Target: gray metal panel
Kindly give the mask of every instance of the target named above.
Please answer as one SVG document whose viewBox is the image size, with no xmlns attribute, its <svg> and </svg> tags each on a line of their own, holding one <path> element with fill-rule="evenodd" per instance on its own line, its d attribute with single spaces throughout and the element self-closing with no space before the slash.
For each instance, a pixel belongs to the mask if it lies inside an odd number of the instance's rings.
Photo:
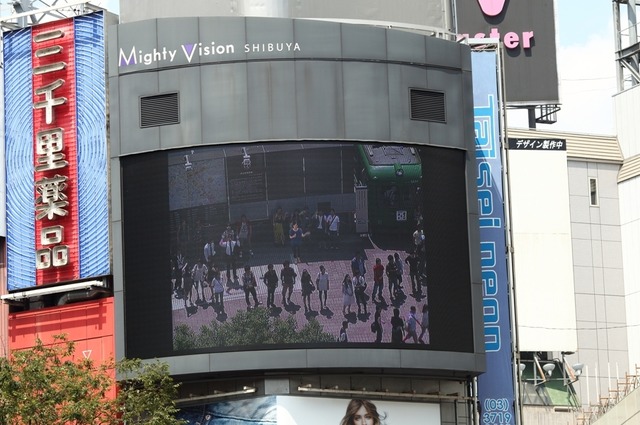
<svg viewBox="0 0 640 425">
<path fill-rule="evenodd" d="M 401 350 L 387 349 L 366 350 L 356 349 L 344 349 L 340 350 L 332 349 L 324 350 L 308 350 L 308 367 L 352 368 L 373 367 L 391 367 L 400 365 L 401 359 Z"/>
<path fill-rule="evenodd" d="M 247 64 L 248 81 L 249 127 L 249 138 L 253 140 L 268 139 L 297 139 L 296 110 L 296 86 L 291 82 L 295 80 L 295 62 L 288 61 L 286 62 L 259 62 Z"/>
<path fill-rule="evenodd" d="M 122 217 L 120 160 L 116 157 L 110 158 L 110 179 L 111 195 L 110 199 L 111 203 L 110 208 L 110 235 L 112 250 L 112 259 L 114 302 L 114 315 L 115 355 L 117 360 L 121 359 L 125 357 L 125 338 L 126 332 L 125 327 L 124 310 L 123 253 L 123 240 Z"/>
<path fill-rule="evenodd" d="M 199 355 L 181 356 L 173 357 L 164 359 L 168 365 L 172 374 L 174 370 L 179 370 L 183 371 L 183 374 L 199 373 L 208 372 L 210 369 L 210 356 L 207 354 L 197 354 Z"/>
<path fill-rule="evenodd" d="M 386 30 L 382 28 L 372 27 L 361 25 L 344 24 L 341 26 L 343 58 L 353 59 L 382 60 L 387 59 L 386 54 L 387 50 L 386 45 Z"/>
<path fill-rule="evenodd" d="M 471 71 L 465 71 L 462 75 L 461 79 L 462 87 L 461 85 L 462 97 L 462 113 L 466 116 L 474 114 L 473 105 L 473 90 L 472 75 Z M 473 140 L 474 150 L 470 150 L 471 152 L 475 152 L 475 138 L 476 136 L 474 123 L 464 119 L 463 124 L 463 138 L 468 143 Z"/>
<path fill-rule="evenodd" d="M 159 76 L 159 93 L 178 92 L 179 96 L 180 118 L 180 125 L 167 125 L 159 127 L 160 133 L 160 144 L 162 148 L 167 148 L 186 145 L 198 144 L 203 140 L 202 133 L 202 106 L 200 78 L 200 67 L 192 67 L 190 68 L 160 71 Z"/>
<path fill-rule="evenodd" d="M 113 281 L 115 316 L 116 355 L 118 359 L 124 357 L 124 339 L 126 335 L 124 321 L 124 297 L 123 293 L 124 289 L 123 279 L 115 278 L 123 275 L 123 241 L 121 193 L 121 186 L 120 163 L 119 159 L 110 159 L 111 179 L 111 218 L 110 235 L 112 250 L 112 268 L 114 277 Z"/>
<path fill-rule="evenodd" d="M 477 308 L 477 303 L 473 303 L 472 319 L 475 327 L 474 338 L 474 349 L 476 353 L 484 353 L 485 348 L 485 344 L 483 331 L 484 317 L 482 308 Z M 483 299 L 483 285 L 480 268 L 476 268 L 476 270 L 472 270 L 472 280 L 471 295 L 473 300 Z M 470 260 L 477 263 L 481 262 L 480 247 L 478 243 L 478 249 L 472 249 L 470 253 Z M 470 241 L 480 241 L 479 229 L 477 228 L 470 231 Z M 482 355 L 482 363 L 484 364 L 486 358 L 484 354 Z"/>
<path fill-rule="evenodd" d="M 177 18 L 175 19 L 161 19 L 157 21 L 157 48 L 159 52 L 168 51 L 175 51 L 174 59 L 170 61 L 170 66 L 177 66 L 200 63 L 200 55 L 195 54 L 188 56 L 189 51 L 188 45 L 195 43 L 199 38 L 199 20 L 196 18 Z"/>
<path fill-rule="evenodd" d="M 462 148 L 468 148 L 469 140 L 464 140 L 465 134 L 464 132 L 465 120 L 468 121 L 468 116 L 464 112 L 465 103 L 459 101 L 463 97 L 462 89 L 462 81 L 460 72 L 451 70 L 431 68 L 427 70 L 427 80 L 429 89 L 445 92 L 446 123 L 430 123 L 430 143 L 443 146 L 448 146 Z"/>
<path fill-rule="evenodd" d="M 288 19 L 273 19 L 251 18 L 246 18 L 247 45 L 249 43 L 249 51 L 247 54 L 247 60 L 256 59 L 263 59 L 266 47 L 270 58 L 294 58 L 294 50 L 284 49 L 281 52 L 268 50 L 268 45 L 264 42 L 281 43 L 293 42 L 293 21 Z M 255 51 L 257 45 L 259 50 Z"/>
<path fill-rule="evenodd" d="M 294 20 L 294 34 L 296 39 L 302 47 L 300 52 L 295 52 L 295 57 L 308 57 L 311 55 L 316 58 L 342 58 L 341 24 L 332 22 L 322 22 L 310 20 Z M 310 53 L 306 46 L 313 46 L 313 51 Z"/>
<path fill-rule="evenodd" d="M 268 378 L 264 380 L 265 391 L 264 389 L 265 394 L 269 395 L 273 394 L 274 395 L 290 394 L 292 389 L 290 386 L 290 382 L 289 378 Z"/>
<path fill-rule="evenodd" d="M 460 68 L 462 64 L 461 57 L 461 47 L 453 48 L 452 49 L 451 42 L 433 37 L 425 38 L 426 42 L 426 60 L 427 64 L 455 68 Z"/>
<path fill-rule="evenodd" d="M 429 141 L 429 123 L 425 121 L 410 120 L 410 101 L 409 96 L 410 88 L 418 88 L 425 89 L 427 86 L 427 78 L 425 70 L 422 68 L 390 64 L 388 68 L 389 76 L 389 94 L 390 116 L 390 140 L 404 140 L 419 143 L 425 143 Z"/>
<path fill-rule="evenodd" d="M 148 65 L 140 62 L 140 53 L 145 54 L 153 51 L 157 46 L 157 20 L 149 20 L 130 24 L 118 25 L 118 46 L 128 46 L 121 51 L 117 50 L 114 55 L 109 55 L 116 57 L 116 65 L 122 65 L 118 68 L 120 74 L 156 68 L 158 67 L 158 62 L 154 62 Z M 132 57 L 135 62 L 130 62 Z M 127 65 L 122 61 L 127 61 Z"/>
<path fill-rule="evenodd" d="M 160 148 L 159 137 L 159 127 L 140 129 L 140 114 L 139 97 L 144 96 L 159 94 L 158 85 L 158 81 L 159 77 L 158 73 L 143 73 L 129 76 L 120 80 L 119 95 L 120 93 L 120 126 L 121 142 L 120 146 L 121 154 L 133 153 L 156 150 Z"/>
<path fill-rule="evenodd" d="M 418 63 L 426 63 L 426 40 L 424 36 L 419 34 L 401 31 L 387 31 L 387 59 L 390 61 L 406 61 Z"/>
<path fill-rule="evenodd" d="M 224 53 L 224 56 L 216 55 L 203 56 L 200 60 L 202 64 L 216 62 L 222 59 L 230 61 L 244 61 L 247 57 L 243 47 L 246 42 L 246 33 L 245 29 L 244 18 L 231 17 L 222 19 L 218 18 L 209 18 L 203 17 L 199 19 L 199 33 L 201 42 L 205 45 L 211 46 L 211 42 L 215 42 L 215 47 L 233 45 L 236 46 L 233 53 Z"/>
<path fill-rule="evenodd" d="M 112 259 L 114 302 L 114 315 L 115 355 L 118 360 L 125 357 L 125 346 L 124 341 L 126 333 L 124 319 L 123 267 L 123 261 L 122 220 L 120 162 L 118 158 L 110 159 L 111 208 L 111 217 L 110 234 L 112 250 Z"/>
<path fill-rule="evenodd" d="M 123 276 L 123 254 L 122 249 L 123 245 L 122 212 L 121 173 L 119 158 L 110 159 L 111 206 L 111 218 L 110 235 L 112 250 L 112 264 L 114 276 Z M 122 292 L 124 289 L 123 280 L 114 278 L 113 283 L 115 295 L 119 293 L 122 299 Z M 116 328 L 118 328 L 118 323 L 123 316 L 116 315 Z M 121 336 L 123 341 L 125 333 L 116 332 L 116 336 Z M 124 324 L 120 325 L 124 331 Z M 116 307 L 119 303 L 115 303 Z M 120 308 L 122 309 L 122 303 Z M 125 314 L 121 311 L 120 313 Z"/>
<path fill-rule="evenodd" d="M 122 220 L 122 210 L 121 199 L 122 201 L 121 185 L 120 164 L 118 158 L 112 156 L 109 161 L 111 190 L 110 197 L 111 195 L 111 208 L 110 217 L 113 222 L 118 222 Z"/>
<path fill-rule="evenodd" d="M 295 81 L 296 91 L 296 104 L 298 120 L 298 137 L 302 139 L 327 138 L 334 138 L 339 139 L 345 137 L 342 66 L 341 62 L 307 61 L 297 61 L 295 65 L 296 69 Z"/>
<path fill-rule="evenodd" d="M 248 140 L 249 135 L 248 124 L 247 77 L 247 63 L 238 63 L 201 67 L 202 87 L 202 105 L 203 115 L 202 125 L 203 143 Z"/>
<path fill-rule="evenodd" d="M 115 359 L 118 360 L 125 358 L 125 349 L 124 338 L 126 334 L 124 319 L 124 295 L 122 291 L 114 291 L 114 310 L 115 322 L 114 326 L 115 344 Z"/>
<path fill-rule="evenodd" d="M 120 116 L 119 109 L 120 105 L 119 80 L 117 77 L 109 78 L 108 81 L 107 94 L 109 99 L 108 106 L 109 110 L 108 127 L 109 153 L 112 157 L 116 157 L 120 155 L 120 145 L 121 141 L 120 134 L 121 129 L 120 126 Z"/>
<path fill-rule="evenodd" d="M 475 154 L 475 127 L 472 120 L 463 120 L 462 125 L 463 139 L 467 148 L 466 160 L 467 164 L 467 187 L 472 189 L 467 194 L 469 245 L 469 252 L 470 264 L 475 265 L 481 264 L 479 217 L 479 208 L 476 176 L 477 164 Z M 461 90 L 462 94 L 461 101 L 462 105 L 461 111 L 464 116 L 473 116 L 473 92 L 471 71 L 464 71 L 461 76 Z M 474 325 L 474 350 L 481 353 L 485 347 L 483 328 L 484 321 L 483 310 L 476 301 L 473 305 L 472 317 Z M 471 267 L 472 300 L 482 299 L 483 295 L 482 271 L 480 267 Z M 462 51 L 463 63 L 468 55 L 470 60 L 469 49 Z M 482 355 L 482 362 L 484 363 L 486 356 Z"/>
<path fill-rule="evenodd" d="M 111 231 L 111 239 L 114 247 L 123 247 L 122 234 L 122 220 L 112 222 Z M 113 267 L 114 271 L 114 275 L 123 275 L 123 258 L 122 253 L 119 248 L 114 250 Z M 114 279 L 114 291 L 124 291 L 123 281 Z"/>
<path fill-rule="evenodd" d="M 443 352 L 428 352 L 429 362 L 429 367 L 436 369 L 451 369 L 451 365 L 455 364 L 457 369 L 461 367 L 468 370 L 483 370 L 484 366 L 477 369 L 476 357 L 467 353 Z M 417 350 L 402 350 L 400 353 L 402 367 L 413 368 L 422 363 L 425 363 L 425 353 L 421 353 Z"/>
<path fill-rule="evenodd" d="M 462 70 L 463 71 L 470 72 L 472 71 L 472 67 L 471 52 L 470 46 L 463 44 L 459 44 L 460 48 L 461 62 L 460 66 Z"/>
<path fill-rule="evenodd" d="M 119 26 L 114 25 L 108 27 L 107 34 L 107 65 L 108 77 L 113 77 L 118 75 L 118 45 L 119 47 L 118 38 L 119 31 L 118 33 Z"/>
<path fill-rule="evenodd" d="M 285 350 L 254 352 L 219 353 L 210 355 L 210 371 L 216 371 L 223 370 L 227 371 L 238 370 L 260 370 L 283 369 L 284 364 L 286 369 L 292 369 L 307 368 L 306 350 L 302 349 L 299 350 Z"/>
<path fill-rule="evenodd" d="M 426 352 L 419 350 L 377 349 L 373 350 L 353 349 L 306 349 L 290 350 L 283 350 L 224 353 L 198 354 L 184 356 L 166 357 L 159 359 L 169 365 L 171 374 L 175 376 L 197 373 L 262 370 L 279 370 L 313 368 L 375 368 L 437 369 L 461 372 L 472 371 L 485 371 L 484 355 L 468 353 L 440 352 Z"/>
<path fill-rule="evenodd" d="M 345 135 L 347 139 L 358 139 L 389 140 L 389 114 L 387 66 L 382 64 L 357 62 L 347 62 L 343 64 L 344 82 L 345 122 Z"/>
</svg>

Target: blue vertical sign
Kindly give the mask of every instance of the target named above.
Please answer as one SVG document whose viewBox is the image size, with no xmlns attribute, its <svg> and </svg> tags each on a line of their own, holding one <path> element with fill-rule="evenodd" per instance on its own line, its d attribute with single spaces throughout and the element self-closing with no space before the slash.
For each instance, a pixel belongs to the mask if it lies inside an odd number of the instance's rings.
<svg viewBox="0 0 640 425">
<path fill-rule="evenodd" d="M 499 118 L 497 75 L 497 53 L 489 51 L 472 52 L 473 95 L 474 101 L 474 121 L 476 142 L 477 176 L 481 249 L 484 332 L 487 371 L 478 378 L 478 392 L 480 404 L 480 423 L 484 425 L 508 425 L 515 424 L 514 406 L 515 397 L 513 379 L 507 267 L 505 249 L 504 207 L 502 187 L 502 166 L 499 131 Z"/>
</svg>

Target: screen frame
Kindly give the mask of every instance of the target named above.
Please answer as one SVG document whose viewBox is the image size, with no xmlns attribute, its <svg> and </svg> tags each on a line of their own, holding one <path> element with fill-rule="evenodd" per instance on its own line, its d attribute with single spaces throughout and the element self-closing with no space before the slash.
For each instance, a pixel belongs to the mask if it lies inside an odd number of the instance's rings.
<svg viewBox="0 0 640 425">
<path fill-rule="evenodd" d="M 475 342 L 472 306 L 473 290 L 470 260 L 467 256 L 468 270 L 467 283 L 459 288 L 468 295 L 468 305 L 466 337 L 468 341 L 465 349 L 429 349 L 408 345 L 397 346 L 392 344 L 350 343 L 346 349 L 337 344 L 325 345 L 304 344 L 277 346 L 234 347 L 223 349 L 197 349 L 183 351 L 168 349 L 166 343 L 153 338 L 148 326 L 150 321 L 156 324 L 152 327 L 172 328 L 172 319 L 158 315 L 134 300 L 144 298 L 146 304 L 166 303 L 166 297 L 172 295 L 162 291 L 152 292 L 148 291 L 136 292 L 135 285 L 125 286 L 125 311 L 127 358 L 132 356 L 144 358 L 163 357 L 171 364 L 176 361 L 184 366 L 184 359 L 198 360 L 190 366 L 200 364 L 210 370 L 254 370 L 269 365 L 269 369 L 359 367 L 364 364 L 373 368 L 387 368 L 403 371 L 419 369 L 440 373 L 439 369 L 455 370 L 461 368 L 468 371 L 478 370 L 478 361 L 474 352 Z M 152 188 L 160 185 L 149 185 L 145 182 L 150 173 L 140 168 L 141 162 L 129 166 L 142 157 L 151 164 L 151 168 L 164 165 L 167 158 L 172 151 L 160 151 L 121 158 L 121 173 L 123 193 L 126 199 L 129 184 L 125 182 L 132 178 L 137 179 L 151 192 L 147 195 L 152 199 L 163 196 L 161 190 L 153 192 Z M 465 188 L 467 177 L 464 171 L 466 154 L 462 150 L 428 146 L 413 145 L 431 152 L 448 153 L 458 157 L 459 188 Z M 446 157 L 437 156 L 424 173 L 423 180 L 437 181 L 448 181 L 441 174 L 441 170 L 434 164 L 446 164 Z M 130 212 L 144 208 L 145 197 L 134 196 L 139 205 L 123 202 L 124 223 L 130 222 Z M 124 260 L 128 267 L 144 269 L 145 259 L 136 254 L 128 257 L 126 248 Z M 154 209 L 154 219 L 144 219 L 144 225 L 168 219 L 169 210 L 165 212 Z M 431 185 L 431 196 L 446 196 L 450 191 L 446 185 Z M 473 238 L 468 226 L 463 232 L 467 248 Z M 124 247 L 140 242 L 141 238 L 125 237 Z M 430 255 L 441 255 L 446 253 L 432 247 Z M 155 240 L 158 236 L 152 232 L 145 237 Z M 469 214 L 464 212 L 464 221 L 469 226 Z M 464 190 L 459 199 L 467 200 L 467 194 Z M 239 356 L 244 359 L 242 367 L 237 364 Z M 138 323 L 137 331 L 131 327 L 131 323 Z M 347 359 L 357 359 L 350 367 Z M 244 145 L 255 146 L 262 143 L 252 142 Z M 445 208 L 439 214 L 450 215 Z M 207 145 L 193 149 L 207 149 Z M 131 261 L 141 261 L 132 265 Z M 160 237 L 156 243 L 162 243 Z M 452 330 L 442 329 L 446 333 Z M 345 352 L 354 353 L 345 356 Z M 164 259 L 169 262 L 168 255 Z"/>
</svg>

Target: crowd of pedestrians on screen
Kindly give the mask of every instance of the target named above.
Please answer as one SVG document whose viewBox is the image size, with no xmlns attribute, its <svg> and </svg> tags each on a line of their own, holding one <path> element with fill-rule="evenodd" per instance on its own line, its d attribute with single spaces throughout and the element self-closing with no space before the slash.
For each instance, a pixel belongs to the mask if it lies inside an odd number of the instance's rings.
<svg viewBox="0 0 640 425">
<path fill-rule="evenodd" d="M 272 218 L 274 244 L 284 246 L 287 239 L 291 249 L 291 256 L 280 265 L 268 264 L 266 272 L 257 277 L 249 265 L 238 268 L 238 259 L 253 256 L 252 225 L 244 214 L 236 224 L 228 223 L 220 238 L 205 243 L 200 256 L 195 255 L 195 261 L 190 261 L 180 251 L 171 260 L 171 279 L 174 298 L 183 299 L 187 318 L 210 306 L 219 313 L 225 313 L 225 295 L 243 292 L 247 309 L 263 306 L 270 309 L 281 308 L 291 312 L 298 311 L 289 307 L 296 306 L 294 296 L 300 294 L 305 314 L 315 311 L 317 305 L 321 313 L 328 310 L 327 302 L 330 292 L 339 291 L 342 301 L 342 313 L 345 318 L 336 339 L 341 342 L 349 342 L 349 318 L 353 316 L 369 319 L 372 311 L 371 331 L 374 335 L 374 342 L 382 342 L 383 334 L 390 331 L 392 343 L 429 344 L 429 308 L 426 299 L 419 314 L 415 305 L 411 306 L 404 316 L 399 312 L 406 299 L 404 285 L 411 285 L 411 295 L 418 301 L 424 299 L 423 291 L 426 281 L 424 234 L 418 229 L 413 234 L 413 249 L 402 257 L 398 252 L 388 255 L 386 259 L 375 258 L 370 265 L 363 252 L 357 251 L 351 260 L 351 272 L 341 276 L 331 276 L 323 264 L 303 269 L 300 251 L 304 238 L 314 242 L 314 250 L 338 250 L 340 219 L 333 209 L 328 212 L 318 211 L 311 215 L 306 208 L 287 215 L 278 207 Z M 383 319 L 382 311 L 393 306 L 393 315 L 387 324 Z M 258 293 L 259 284 L 266 286 L 266 298 L 259 300 Z M 180 247 L 180 235 L 178 231 L 178 247 Z"/>
</svg>

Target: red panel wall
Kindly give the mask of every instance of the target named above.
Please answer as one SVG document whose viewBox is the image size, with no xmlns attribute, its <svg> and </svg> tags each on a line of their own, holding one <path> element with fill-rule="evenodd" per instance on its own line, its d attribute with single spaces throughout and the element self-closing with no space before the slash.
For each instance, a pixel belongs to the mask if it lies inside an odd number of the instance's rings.
<svg viewBox="0 0 640 425">
<path fill-rule="evenodd" d="M 8 323 L 9 349 L 12 350 L 28 348 L 33 346 L 38 337 L 46 344 L 51 343 L 54 335 L 64 334 L 76 344 L 76 356 L 89 356 L 94 362 L 99 363 L 113 359 L 115 346 L 114 335 L 114 315 L 113 298 L 106 298 L 102 299 L 37 310 L 10 314 Z"/>
<path fill-rule="evenodd" d="M 102 299 L 31 311 L 9 314 L 8 321 L 9 350 L 25 349 L 34 346 L 37 337 L 46 344 L 53 342 L 53 336 L 65 333 L 68 339 L 75 342 L 75 358 L 83 356 L 92 359 L 95 365 L 110 361 L 115 358 L 114 321 L 114 308 L 113 297 Z M 115 398 L 115 386 L 108 393 L 107 398 Z M 111 370 L 111 375 L 115 380 L 115 371 Z"/>
</svg>

